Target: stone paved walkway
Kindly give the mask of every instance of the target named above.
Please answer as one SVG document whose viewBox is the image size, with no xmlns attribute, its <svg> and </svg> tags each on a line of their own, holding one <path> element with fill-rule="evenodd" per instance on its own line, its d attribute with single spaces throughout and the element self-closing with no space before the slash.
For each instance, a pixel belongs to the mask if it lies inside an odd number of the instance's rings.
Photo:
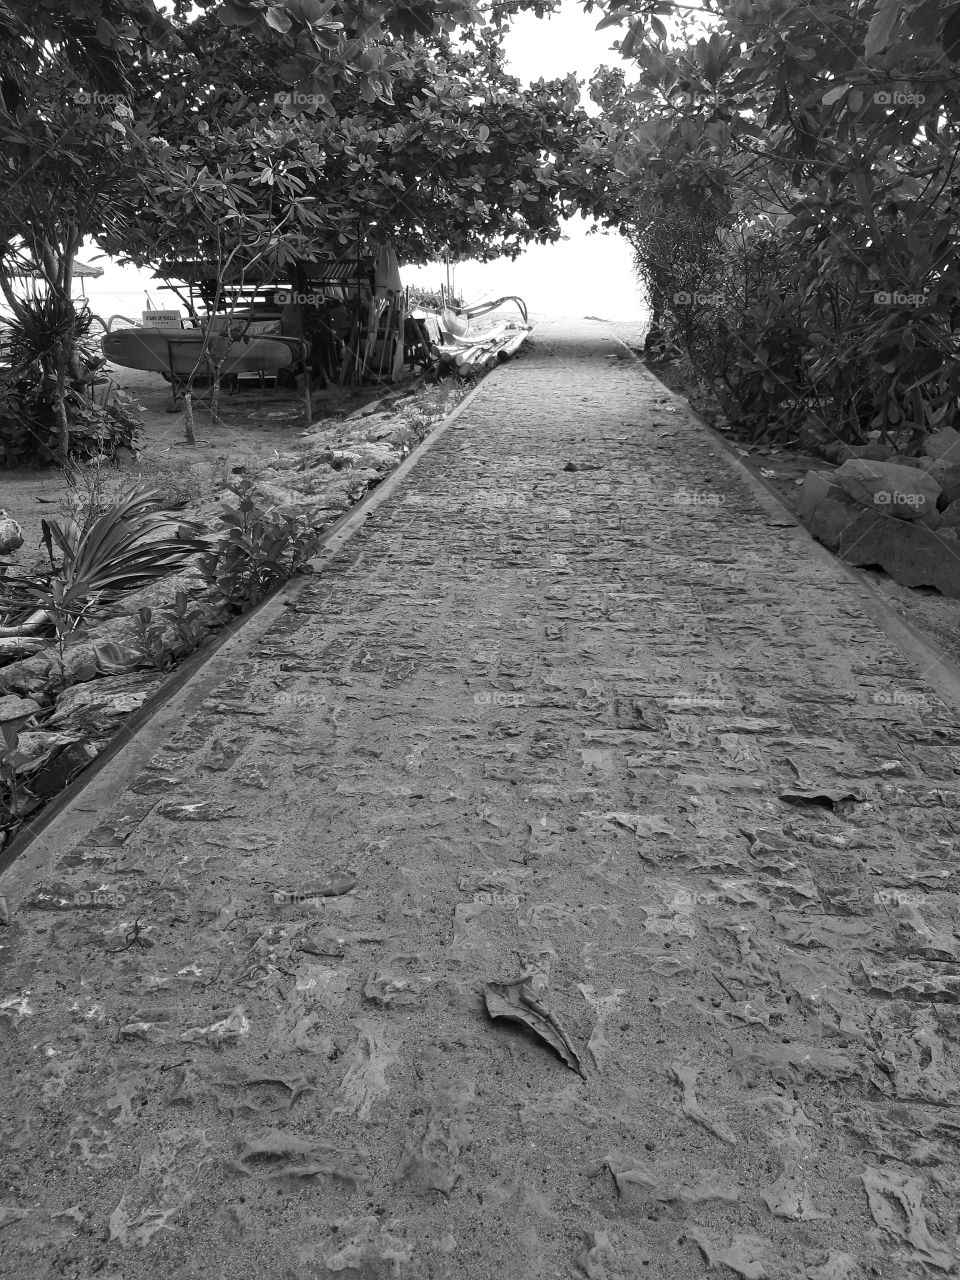
<svg viewBox="0 0 960 1280">
<path fill-rule="evenodd" d="M 769 514 L 672 399 L 595 322 L 543 325 L 531 353 L 493 376 L 387 500 L 76 848 L 59 850 L 54 883 L 7 885 L 13 912 L 3 970 L 0 1274 L 21 1277 L 213 1277 L 513 1280 L 686 1280 L 706 1273 L 816 1280 L 951 1273 L 957 1244 L 957 870 L 960 726 L 861 611 L 843 570 L 826 566 L 801 530 Z M 555 1045 L 485 1011 L 483 986 L 524 976 L 526 999 L 507 984 L 490 1001 L 519 1007 Z"/>
</svg>

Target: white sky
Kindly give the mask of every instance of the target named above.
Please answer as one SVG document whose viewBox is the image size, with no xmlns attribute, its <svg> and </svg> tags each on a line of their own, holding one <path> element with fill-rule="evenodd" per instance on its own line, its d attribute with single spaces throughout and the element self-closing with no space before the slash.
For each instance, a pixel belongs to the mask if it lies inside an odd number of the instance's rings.
<svg viewBox="0 0 960 1280">
<path fill-rule="evenodd" d="M 563 0 L 560 13 L 540 20 L 530 13 L 519 14 L 514 20 L 506 42 L 509 70 L 526 85 L 542 77 L 552 79 L 574 71 L 578 78 L 588 82 L 598 65 L 620 66 L 621 58 L 609 47 L 621 32 L 615 26 L 598 32 L 595 27 L 603 15 L 598 9 L 588 16 L 576 0 Z M 595 109 L 587 100 L 587 85 L 583 86 L 583 106 L 592 113 Z"/>
</svg>

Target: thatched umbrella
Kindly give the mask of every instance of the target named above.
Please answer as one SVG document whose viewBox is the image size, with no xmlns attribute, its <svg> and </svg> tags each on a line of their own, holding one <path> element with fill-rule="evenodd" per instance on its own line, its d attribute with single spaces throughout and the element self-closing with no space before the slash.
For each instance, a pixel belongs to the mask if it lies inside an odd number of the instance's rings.
<svg viewBox="0 0 960 1280">
<path fill-rule="evenodd" d="M 103 267 L 87 265 L 78 261 L 73 264 L 73 276 L 80 279 L 82 296 L 86 297 L 84 282 L 86 278 L 98 278 L 104 275 Z M 10 272 L 10 278 L 38 280 L 46 280 L 45 276 L 39 267 L 33 264 L 25 264 L 22 268 Z"/>
</svg>

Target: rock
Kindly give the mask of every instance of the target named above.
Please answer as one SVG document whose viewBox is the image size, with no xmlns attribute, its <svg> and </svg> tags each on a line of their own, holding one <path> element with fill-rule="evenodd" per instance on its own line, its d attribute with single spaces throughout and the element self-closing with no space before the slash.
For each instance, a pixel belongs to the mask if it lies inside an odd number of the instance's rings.
<svg viewBox="0 0 960 1280">
<path fill-rule="evenodd" d="M 39 702 L 29 698 L 23 698 L 13 694 L 0 696 L 0 723 L 4 724 L 28 719 L 41 710 Z"/>
<path fill-rule="evenodd" d="M 367 441 L 356 444 L 351 451 L 355 459 L 355 465 L 374 469 L 378 474 L 396 465 L 398 458 L 397 451 L 384 445 Z"/>
<path fill-rule="evenodd" d="M 23 543 L 23 538 L 21 528 L 17 522 L 11 518 L 5 510 L 0 510 L 0 554 L 4 555 L 12 553 L 21 547 Z"/>
<path fill-rule="evenodd" d="M 844 451 L 846 456 L 841 458 L 841 462 L 851 458 L 858 458 L 876 461 L 884 461 L 892 459 L 895 455 L 895 448 L 889 444 L 883 444 L 878 441 L 872 441 L 862 445 L 848 445 Z"/>
<path fill-rule="evenodd" d="M 844 560 L 856 566 L 879 566 L 902 585 L 933 587 L 949 598 L 960 598 L 960 555 L 946 548 L 943 531 L 935 532 L 915 522 L 876 517 L 870 512 L 865 511 L 844 531 L 838 551 Z"/>
<path fill-rule="evenodd" d="M 46 723 L 51 726 L 60 726 L 96 736 L 110 732 L 121 719 L 139 708 L 164 679 L 159 673 L 142 672 L 130 675 L 106 677 L 66 689 L 57 700 L 55 712 Z"/>
<path fill-rule="evenodd" d="M 888 462 L 870 461 L 863 459 L 850 459 L 841 465 L 831 479 L 852 498 L 875 512 L 891 515 L 902 521 L 912 521 L 934 510 L 941 491 L 938 482 L 920 470 Z"/>
<path fill-rule="evenodd" d="M 868 507 L 853 498 L 835 482 L 839 477 L 839 470 L 833 473 L 809 472 L 799 495 L 798 514 L 814 537 L 838 553 L 846 562 L 859 566 L 879 566 L 904 586 L 932 586 L 948 597 L 960 599 L 960 544 L 956 553 L 946 544 L 960 540 L 960 499 L 942 514 L 932 508 L 917 520 L 908 521 L 893 518 L 884 505 L 878 508 Z"/>
<path fill-rule="evenodd" d="M 0 668 L 0 691 L 14 691 L 24 694 L 39 693 L 46 687 L 55 664 L 49 649 L 45 648 L 40 652 Z"/>
<path fill-rule="evenodd" d="M 832 481 L 831 474 L 820 472 L 808 472 L 800 491 L 798 502 L 798 516 L 816 538 L 832 549 L 838 548 L 845 529 L 863 513 L 863 507 Z"/>
<path fill-rule="evenodd" d="M 44 729 L 21 732 L 19 736 L 17 748 L 24 762 L 17 767 L 17 774 L 27 772 L 37 767 L 41 760 L 51 755 L 55 750 L 72 745 L 79 741 L 79 735 L 73 732 L 49 731 Z"/>
<path fill-rule="evenodd" d="M 99 674 L 133 670 L 140 664 L 139 650 L 131 641 L 135 633 L 132 623 L 126 618 L 113 618 L 96 624 L 95 628 L 66 638 L 63 661 L 67 682 L 72 683 L 92 679 Z M 54 672 L 59 673 L 60 657 L 56 643 L 51 640 L 43 651 L 25 659 L 0 668 L 0 691 L 36 692 L 43 688 Z"/>
<path fill-rule="evenodd" d="M 30 777 L 30 788 L 34 795 L 45 798 L 55 795 L 65 788 L 81 770 L 91 763 L 99 755 L 100 748 L 93 743 L 78 742 L 56 749 L 49 759 Z"/>
<path fill-rule="evenodd" d="M 934 459 L 926 457 L 920 457 L 917 461 L 921 470 L 931 477 L 942 487 L 945 480 L 952 477 L 960 470 L 957 461 L 948 458 Z"/>
<path fill-rule="evenodd" d="M 935 459 L 949 458 L 953 461 L 960 463 L 960 432 L 951 427 L 946 427 L 928 436 L 924 442 L 923 447 L 924 454 L 928 457 Z"/>
<path fill-rule="evenodd" d="M 954 502 L 960 499 L 960 464 L 947 474 L 941 481 L 941 495 L 938 501 L 939 508 L 943 510 Z"/>
</svg>

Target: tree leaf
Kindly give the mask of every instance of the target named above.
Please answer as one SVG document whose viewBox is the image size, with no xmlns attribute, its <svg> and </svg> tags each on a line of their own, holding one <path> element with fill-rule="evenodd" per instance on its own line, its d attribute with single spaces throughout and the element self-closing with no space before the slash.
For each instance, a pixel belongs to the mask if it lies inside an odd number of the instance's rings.
<svg viewBox="0 0 960 1280">
<path fill-rule="evenodd" d="M 290 31 L 292 27 L 292 21 L 289 15 L 281 8 L 274 6 L 267 9 L 265 15 L 265 20 L 271 28 L 281 33 L 286 33 Z"/>
<path fill-rule="evenodd" d="M 882 0 L 868 26 L 865 39 L 864 52 L 866 58 L 874 57 L 886 48 L 899 17 L 901 6 L 900 0 Z"/>
</svg>

